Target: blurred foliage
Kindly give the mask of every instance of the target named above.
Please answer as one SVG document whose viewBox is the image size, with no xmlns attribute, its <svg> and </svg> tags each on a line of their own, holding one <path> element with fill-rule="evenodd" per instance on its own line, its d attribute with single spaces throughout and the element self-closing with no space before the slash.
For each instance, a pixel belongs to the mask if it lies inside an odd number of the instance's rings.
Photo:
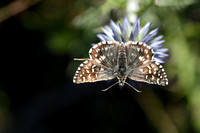
<svg viewBox="0 0 200 133">
<path fill-rule="evenodd" d="M 159 27 L 159 34 L 164 35 L 165 42 L 164 47 L 169 48 L 169 57 L 164 65 L 169 78 L 169 86 L 163 89 L 165 94 L 156 93 L 152 92 L 146 93 L 142 96 L 138 95 L 136 98 L 138 102 L 143 109 L 151 126 L 153 126 L 158 132 L 175 133 L 200 132 L 200 64 L 200 2 L 196 0 L 157 0 L 157 2 L 150 0 L 80 0 L 41 0 L 22 12 L 14 16 L 9 16 L 17 18 L 25 29 L 40 33 L 44 35 L 45 45 L 44 47 L 54 56 L 61 57 L 67 54 L 70 59 L 78 57 L 83 58 L 88 57 L 88 51 L 92 43 L 97 43 L 98 40 L 95 34 L 100 31 L 100 26 L 108 24 L 110 19 L 116 20 L 120 20 L 125 16 L 136 18 L 137 16 L 141 16 L 141 25 L 143 25 L 147 22 L 152 22 L 152 29 L 158 27 Z M 0 129 L 7 128 L 5 124 L 9 124 L 8 120 L 11 120 L 12 115 L 9 111 L 9 98 L 5 92 L 0 87 Z M 66 69 L 67 77 L 72 78 L 77 67 L 80 62 L 75 62 L 71 60 Z M 127 7 L 131 2 L 137 5 L 138 9 L 133 11 L 127 10 Z M 5 1 L 0 3 L 1 9 L 12 2 Z M 152 108 L 144 102 L 153 103 Z M 0 16 L 5 13 L 0 10 Z M 122 106 L 126 106 L 124 102 Z"/>
</svg>

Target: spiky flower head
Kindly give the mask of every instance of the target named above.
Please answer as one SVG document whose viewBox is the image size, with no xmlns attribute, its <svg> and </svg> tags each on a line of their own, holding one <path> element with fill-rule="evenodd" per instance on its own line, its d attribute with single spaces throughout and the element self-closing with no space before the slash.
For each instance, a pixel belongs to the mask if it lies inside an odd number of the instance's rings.
<svg viewBox="0 0 200 133">
<path fill-rule="evenodd" d="M 165 63 L 163 59 L 169 55 L 165 53 L 169 50 L 166 48 L 162 48 L 162 43 L 166 41 L 161 39 L 164 37 L 162 35 L 158 35 L 157 37 L 158 29 L 158 28 L 155 29 L 151 31 L 149 31 L 151 24 L 150 22 L 146 23 L 145 26 L 141 27 L 140 24 L 140 19 L 139 17 L 133 25 L 130 24 L 130 23 L 127 18 L 128 17 L 124 17 L 122 25 L 119 21 L 116 24 L 115 22 L 111 20 L 110 22 L 110 26 L 101 27 L 103 33 L 101 33 L 97 34 L 97 37 L 102 41 L 115 41 L 122 42 L 135 41 L 142 42 L 148 45 L 153 49 L 154 53 L 154 58 L 156 62 L 161 63 Z"/>
</svg>

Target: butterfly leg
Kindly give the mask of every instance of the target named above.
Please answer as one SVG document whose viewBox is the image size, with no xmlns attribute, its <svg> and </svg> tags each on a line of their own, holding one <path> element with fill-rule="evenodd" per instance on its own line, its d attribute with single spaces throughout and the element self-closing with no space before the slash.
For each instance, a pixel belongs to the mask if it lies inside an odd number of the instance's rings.
<svg viewBox="0 0 200 133">
<path fill-rule="evenodd" d="M 107 88 L 106 89 L 102 89 L 102 91 L 106 91 L 111 88 L 117 84 L 119 83 L 117 82 Z"/>
<path fill-rule="evenodd" d="M 83 61 L 84 60 L 88 60 L 90 58 L 74 58 L 74 60 Z"/>
<path fill-rule="evenodd" d="M 129 84 L 130 83 L 125 82 L 125 84 L 126 84 L 137 92 L 140 93 L 143 91 L 140 91 Z"/>
</svg>

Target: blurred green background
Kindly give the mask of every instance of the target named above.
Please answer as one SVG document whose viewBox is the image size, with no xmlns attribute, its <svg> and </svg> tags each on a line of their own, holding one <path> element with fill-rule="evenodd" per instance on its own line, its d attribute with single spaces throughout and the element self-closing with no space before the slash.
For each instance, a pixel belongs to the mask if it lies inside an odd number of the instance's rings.
<svg viewBox="0 0 200 133">
<path fill-rule="evenodd" d="M 1 0 L 0 3 L 0 75 L 0 132 L 25 133 L 77 132 L 106 133 L 136 132 L 169 133 L 200 133 L 200 43 L 200 1 L 196 0 L 118 0 Z M 164 35 L 165 42 L 162 47 L 169 48 L 169 57 L 164 65 L 169 79 L 169 85 L 165 87 L 143 84 L 135 84 L 143 93 L 139 94 L 128 87 L 124 87 L 121 91 L 117 85 L 107 92 L 100 91 L 111 84 L 103 82 L 76 85 L 72 83 L 73 76 L 80 62 L 72 59 L 78 57 L 83 58 L 88 57 L 88 51 L 92 43 L 96 43 L 99 41 L 95 34 L 101 32 L 100 27 L 109 24 L 110 19 L 116 20 L 121 20 L 125 15 L 132 23 L 139 15 L 141 18 L 141 24 L 143 27 L 146 22 L 152 22 L 151 30 L 159 26 L 159 34 Z"/>
</svg>

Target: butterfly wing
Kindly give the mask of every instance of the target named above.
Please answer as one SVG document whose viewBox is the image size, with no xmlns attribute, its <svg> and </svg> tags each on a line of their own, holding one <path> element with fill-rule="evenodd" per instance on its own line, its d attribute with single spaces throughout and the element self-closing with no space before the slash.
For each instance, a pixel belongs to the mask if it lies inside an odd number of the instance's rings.
<svg viewBox="0 0 200 133">
<path fill-rule="evenodd" d="M 116 50 L 118 49 L 119 44 L 115 42 L 100 42 L 92 47 L 89 51 L 89 53 L 90 59 L 87 60 L 82 63 L 78 68 L 73 79 L 73 82 L 76 83 L 93 82 L 106 80 L 110 80 L 116 77 L 116 66 L 117 54 Z"/>
<path fill-rule="evenodd" d="M 139 66 L 143 64 L 143 62 L 146 62 L 152 60 L 153 56 L 153 53 L 150 47 L 144 43 L 138 42 L 127 42 L 125 45 L 127 53 L 126 52 L 127 56 L 127 64 L 128 68 L 133 69 L 131 68 Z"/>
<path fill-rule="evenodd" d="M 127 61 L 129 73 L 128 78 L 132 79 L 132 80 L 144 82 L 152 84 L 156 84 L 164 86 L 168 84 L 168 81 L 167 76 L 164 69 L 160 64 L 155 62 L 153 59 L 153 55 L 154 55 L 152 50 L 150 47 L 143 43 L 137 43 L 129 42 L 125 44 L 127 48 Z"/>
<path fill-rule="evenodd" d="M 115 66 L 116 68 L 117 62 L 118 51 L 120 44 L 117 42 L 101 42 L 97 44 L 92 47 L 89 51 L 90 58 L 100 64 L 106 67 L 108 67 L 112 69 L 116 69 Z"/>
<path fill-rule="evenodd" d="M 108 67 L 105 67 L 101 65 L 100 65 L 93 60 L 89 59 L 90 60 L 87 60 L 82 63 L 81 63 L 76 72 L 74 76 L 73 81 L 74 83 L 78 83 L 93 82 L 99 81 L 108 80 L 115 78 L 115 75 L 114 75 L 112 70 L 107 68 Z"/>
</svg>

